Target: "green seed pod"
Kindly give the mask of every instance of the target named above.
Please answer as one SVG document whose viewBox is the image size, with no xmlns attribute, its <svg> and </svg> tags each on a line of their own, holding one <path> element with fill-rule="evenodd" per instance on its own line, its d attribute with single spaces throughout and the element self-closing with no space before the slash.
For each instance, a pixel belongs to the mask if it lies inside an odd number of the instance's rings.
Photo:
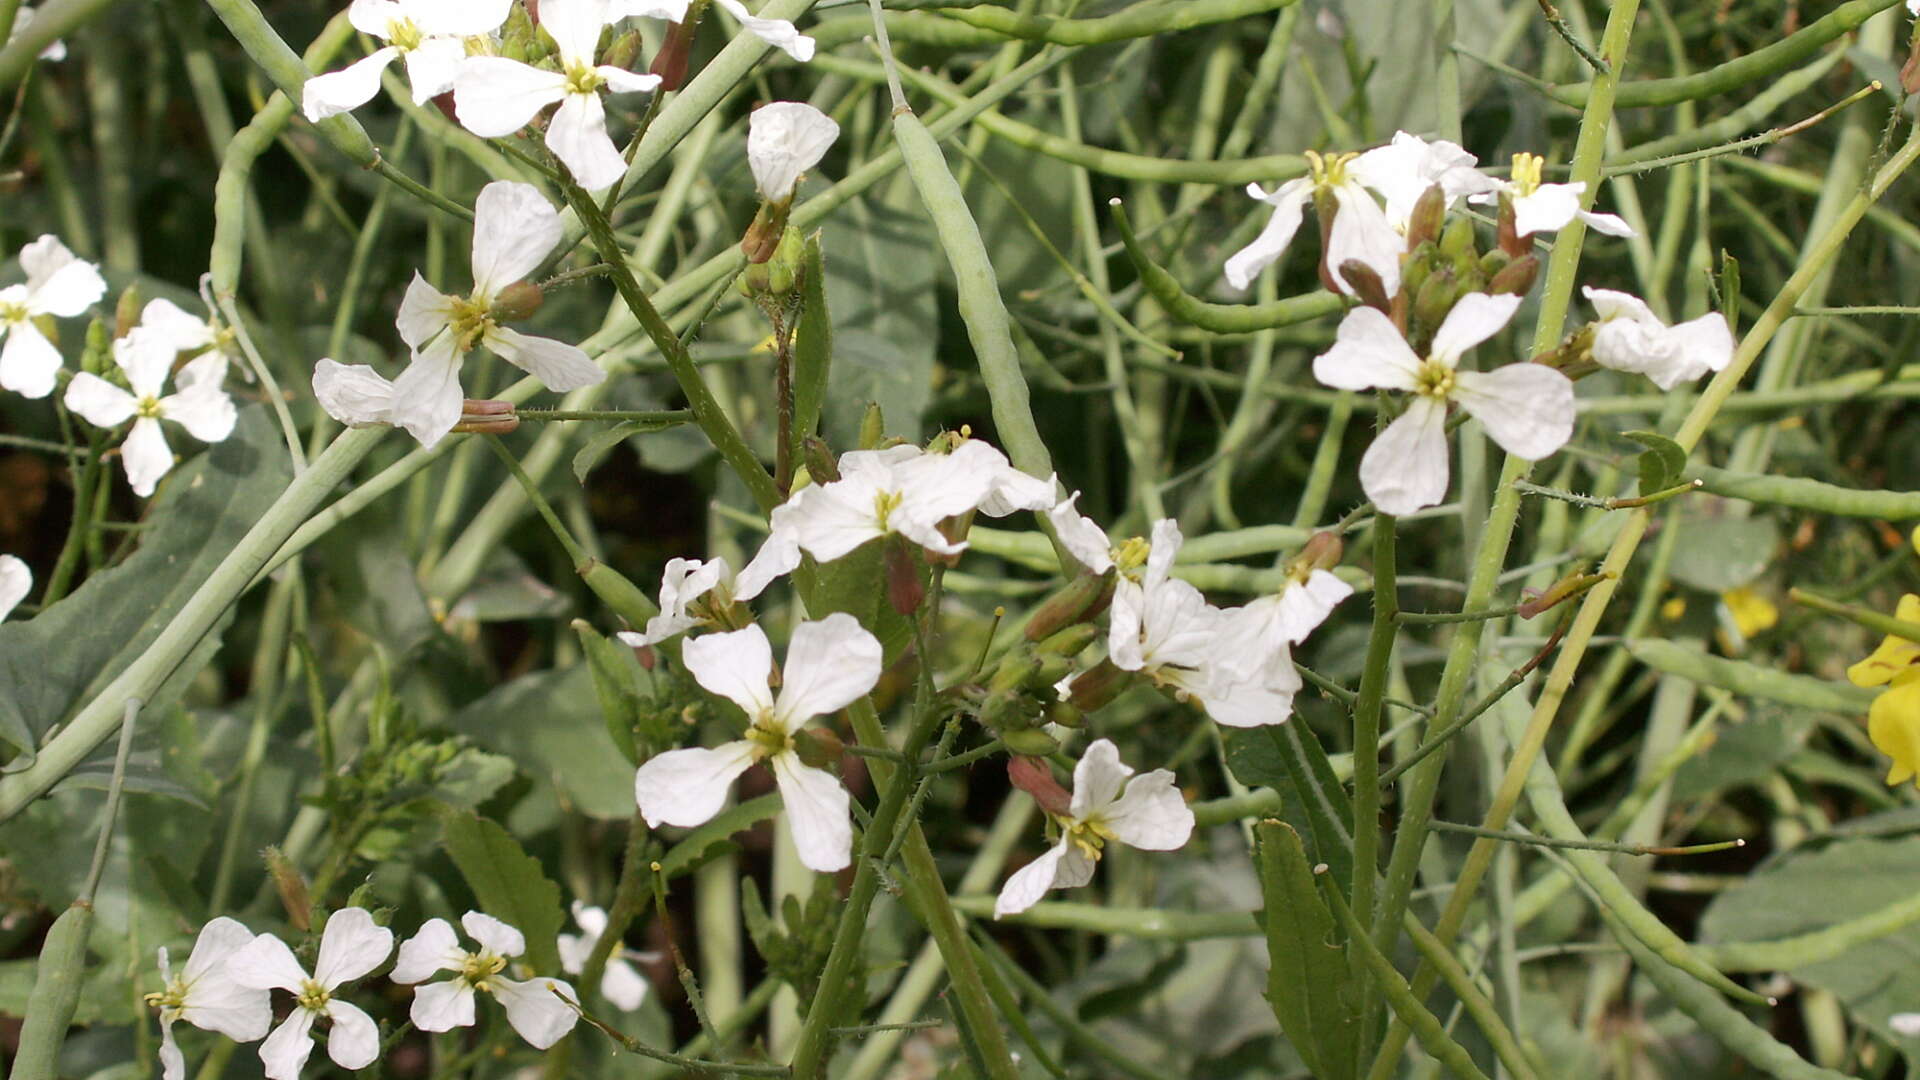
<svg viewBox="0 0 1920 1080">
<path fill-rule="evenodd" d="M 628 579 L 610 567 L 595 560 L 590 560 L 585 566 L 578 568 L 578 573 L 599 599 L 630 625 L 642 626 L 658 612 L 657 606 L 637 587 Z"/>
<path fill-rule="evenodd" d="M 42 943 L 33 987 L 29 997 L 10 1076 L 11 1080 L 52 1080 L 60 1075 L 57 1062 L 78 1003 L 94 911 L 89 902 L 77 899 L 53 924 Z"/>
<path fill-rule="evenodd" d="M 1018 755 L 1030 757 L 1042 757 L 1060 749 L 1060 743 L 1045 732 L 1036 728 L 1029 728 L 1021 730 L 1003 732 L 1001 738 L 1010 751 Z"/>
</svg>

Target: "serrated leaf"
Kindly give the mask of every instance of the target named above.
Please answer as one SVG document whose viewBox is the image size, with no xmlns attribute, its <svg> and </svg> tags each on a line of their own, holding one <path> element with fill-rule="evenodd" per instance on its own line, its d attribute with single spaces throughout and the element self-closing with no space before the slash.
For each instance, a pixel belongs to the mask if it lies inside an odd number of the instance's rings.
<svg viewBox="0 0 1920 1080">
<path fill-rule="evenodd" d="M 1622 432 L 1623 437 L 1647 447 L 1637 460 L 1641 495 L 1650 495 L 1673 487 L 1681 481 L 1686 466 L 1687 454 L 1675 441 L 1659 433 L 1644 430 Z"/>
<path fill-rule="evenodd" d="M 1299 834 L 1284 822 L 1268 821 L 1255 825 L 1256 851 L 1264 903 L 1261 919 L 1266 935 L 1270 960 L 1267 997 L 1284 1032 L 1317 1078 L 1339 1080 L 1352 1075 L 1360 1014 L 1349 978 L 1349 966 L 1339 933 L 1318 889 Z"/>
<path fill-rule="evenodd" d="M 1299 806 L 1305 820 L 1291 823 L 1310 839 L 1314 860 L 1328 864 L 1337 881 L 1352 882 L 1352 804 L 1313 731 L 1297 717 L 1287 723 L 1256 728 L 1235 729 L 1226 735 L 1228 765 L 1243 783 L 1268 787 L 1280 792 L 1287 804 Z"/>
<path fill-rule="evenodd" d="M 446 850 L 473 891 L 480 910 L 517 928 L 528 943 L 525 959 L 537 973 L 558 974 L 560 970 L 556 936 L 564 923 L 560 889 L 545 873 L 538 860 L 527 854 L 519 843 L 498 824 L 471 814 L 451 813 L 445 819 Z"/>
</svg>

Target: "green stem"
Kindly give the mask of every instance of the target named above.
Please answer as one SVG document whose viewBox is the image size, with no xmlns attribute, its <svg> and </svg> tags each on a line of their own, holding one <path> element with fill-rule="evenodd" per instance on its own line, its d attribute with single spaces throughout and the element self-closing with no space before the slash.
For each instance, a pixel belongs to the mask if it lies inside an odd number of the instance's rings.
<svg viewBox="0 0 1920 1080">
<path fill-rule="evenodd" d="M 1383 699 L 1391 671 L 1393 651 L 1398 629 L 1396 522 L 1392 515 L 1378 514 L 1373 531 L 1373 618 L 1360 684 L 1353 703 L 1353 875 L 1350 887 L 1352 906 L 1364 934 L 1372 934 L 1379 861 L 1381 797 L 1379 755 Z M 1364 1001 L 1368 998 L 1369 967 L 1358 949 L 1349 953 L 1353 981 Z M 1389 947 L 1398 930 L 1381 927 Z M 1363 1020 L 1361 1044 L 1365 1044 L 1370 1024 Z"/>
</svg>

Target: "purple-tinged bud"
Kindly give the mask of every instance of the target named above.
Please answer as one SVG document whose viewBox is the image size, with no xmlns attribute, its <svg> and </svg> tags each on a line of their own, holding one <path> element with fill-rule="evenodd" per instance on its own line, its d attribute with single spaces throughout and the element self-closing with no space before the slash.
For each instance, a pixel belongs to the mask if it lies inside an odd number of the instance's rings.
<svg viewBox="0 0 1920 1080">
<path fill-rule="evenodd" d="M 1093 712 L 1110 703 L 1131 686 L 1135 673 L 1119 669 L 1109 658 L 1075 678 L 1069 688 L 1068 703 L 1082 712 Z"/>
<path fill-rule="evenodd" d="M 120 295 L 116 304 L 113 337 L 117 339 L 125 337 L 139 323 L 142 310 L 142 299 L 137 286 L 130 285 Z"/>
<path fill-rule="evenodd" d="M 1104 575 L 1081 574 L 1046 599 L 1029 622 L 1024 634 L 1029 641 L 1037 641 L 1052 636 L 1066 628 L 1097 616 L 1111 598 L 1115 575 L 1110 571 Z"/>
<path fill-rule="evenodd" d="M 1527 238 L 1520 236 L 1517 231 L 1517 217 L 1510 196 L 1504 193 L 1500 196 L 1496 238 L 1498 248 L 1516 259 L 1531 252 L 1531 245 Z"/>
<path fill-rule="evenodd" d="M 544 301 L 544 295 L 539 286 L 529 281 L 523 280 L 512 283 L 501 290 L 494 300 L 487 314 L 496 321 L 505 323 L 525 321 L 539 311 Z"/>
<path fill-rule="evenodd" d="M 270 875 L 289 921 L 298 930 L 304 932 L 310 929 L 312 904 L 306 880 L 294 863 L 278 847 L 267 847 L 263 854 Z"/>
<path fill-rule="evenodd" d="M 818 727 L 809 727 L 793 733 L 792 738 L 794 750 L 802 763 L 810 768 L 821 769 L 837 764 L 844 752 L 844 745 L 841 739 L 829 729 Z"/>
<path fill-rule="evenodd" d="M 1527 254 L 1513 261 L 1496 273 L 1489 282 L 1486 291 L 1493 295 L 1505 295 L 1524 296 L 1532 287 L 1538 276 L 1539 261 L 1533 254 Z"/>
<path fill-rule="evenodd" d="M 1292 561 L 1293 566 L 1308 570 L 1331 570 L 1342 562 L 1344 551 L 1344 543 L 1338 535 L 1330 531 L 1322 530 L 1313 534 Z"/>
<path fill-rule="evenodd" d="M 1009 779 L 1013 786 L 1029 794 L 1044 811 L 1056 817 L 1066 816 L 1070 812 L 1071 794 L 1054 778 L 1050 765 L 1042 758 L 1026 756 L 1014 756 L 1009 759 L 1007 767 Z"/>
<path fill-rule="evenodd" d="M 656 91 L 660 93 L 678 90 L 684 85 L 689 67 L 691 50 L 699 19 L 698 11 L 689 11 L 682 22 L 671 25 L 660 49 L 653 59 L 649 72 L 660 77 L 661 82 Z"/>
<path fill-rule="evenodd" d="M 888 600 L 893 609 L 901 615 L 911 615 L 919 609 L 925 598 L 925 587 L 919 567 L 908 542 L 896 534 L 887 541 L 884 551 L 884 570 Z"/>
<path fill-rule="evenodd" d="M 1357 260 L 1346 260 L 1339 268 L 1341 277 L 1351 286 L 1354 295 L 1365 305 L 1374 308 L 1384 314 L 1391 314 L 1391 302 L 1384 289 L 1384 283 L 1376 271 L 1366 264 Z"/>
<path fill-rule="evenodd" d="M 1437 242 L 1445 225 L 1446 201 L 1441 185 L 1433 184 L 1426 189 L 1417 201 L 1410 215 L 1407 230 L 1407 249 L 1411 251 L 1426 242 Z"/>
</svg>

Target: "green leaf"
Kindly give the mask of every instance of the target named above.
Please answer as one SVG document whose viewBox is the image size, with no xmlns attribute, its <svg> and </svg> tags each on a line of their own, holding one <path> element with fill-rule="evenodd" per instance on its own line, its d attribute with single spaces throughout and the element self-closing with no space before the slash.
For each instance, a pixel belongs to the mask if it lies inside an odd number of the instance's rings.
<svg viewBox="0 0 1920 1080">
<path fill-rule="evenodd" d="M 920 417 L 931 397 L 939 325 L 938 278 L 943 261 L 935 234 L 910 185 L 902 178 L 844 206 L 836 226 L 822 235 L 826 294 L 833 313 L 833 353 L 823 408 L 822 426 L 830 445 L 840 449 L 855 447 L 860 421 L 869 402 L 881 403 L 893 433 L 915 441 L 920 436 Z"/>
<path fill-rule="evenodd" d="M 1639 486 L 1641 495 L 1650 495 L 1677 485 L 1682 479 L 1688 454 L 1672 439 L 1655 432 L 1640 430 L 1623 432 L 1622 436 L 1648 448 L 1638 457 Z"/>
<path fill-rule="evenodd" d="M 802 287 L 802 307 L 793 345 L 793 375 L 794 415 L 792 429 L 796 442 L 814 434 L 820 419 L 829 382 L 834 344 L 832 318 L 826 288 L 826 270 L 820 235 L 816 233 L 807 238 L 805 246 L 805 269 Z"/>
<path fill-rule="evenodd" d="M 661 874 L 668 879 L 687 873 L 704 861 L 710 849 L 729 841 L 733 835 L 771 817 L 778 812 L 782 804 L 778 794 L 766 794 L 726 809 L 709 821 L 691 831 L 661 859 Z"/>
<path fill-rule="evenodd" d="M 1677 546 L 1670 564 L 1671 577 L 1683 584 L 1715 594 L 1751 583 L 1775 563 L 1781 540 L 1778 525 L 1769 517 L 1702 519 L 1688 516 L 1681 524 L 1683 540 Z"/>
<path fill-rule="evenodd" d="M 1267 821 L 1255 825 L 1256 849 L 1264 905 L 1261 920 L 1266 933 L 1270 963 L 1267 996 L 1281 1027 L 1316 1078 L 1338 1080 L 1353 1075 L 1360 1011 L 1349 977 L 1349 964 L 1333 919 L 1320 896 L 1299 834 L 1285 822 Z"/>
<path fill-rule="evenodd" d="M 581 664 L 564 671 L 540 671 L 506 683 L 449 717 L 448 725 L 477 744 L 512 758 L 539 783 L 552 785 L 571 807 L 596 818 L 625 821 L 633 814 L 634 770 L 619 754 L 610 753 L 588 665 Z"/>
<path fill-rule="evenodd" d="M 911 639 L 912 625 L 909 619 L 895 611 L 888 599 L 885 583 L 884 541 L 866 543 L 854 551 L 819 568 L 818 618 L 838 611 L 851 614 L 882 643 L 884 663 L 890 665 L 899 658 Z M 927 570 L 917 553 L 913 562 L 924 578 Z"/>
<path fill-rule="evenodd" d="M 560 970 L 556 936 L 565 921 L 559 887 L 547 877 L 538 860 L 527 854 L 518 842 L 497 823 L 469 814 L 449 814 L 444 822 L 447 851 L 473 891 L 480 910 L 517 928 L 527 941 L 526 960 L 537 973 L 558 974 Z"/>
<path fill-rule="evenodd" d="M 613 449 L 628 438 L 670 429 L 681 425 L 671 422 L 629 420 L 610 425 L 592 436 L 576 453 L 572 462 L 572 469 L 577 481 L 584 485 L 588 476 Z"/>
<path fill-rule="evenodd" d="M 1298 805 L 1305 820 L 1290 823 L 1310 839 L 1315 861 L 1327 863 L 1339 882 L 1352 882 L 1352 804 L 1313 732 L 1298 716 L 1287 723 L 1256 728 L 1235 729 L 1226 734 L 1228 765 L 1243 784 L 1266 786 L 1279 792 L 1289 807 Z"/>
<path fill-rule="evenodd" d="M 637 766 L 640 759 L 634 733 L 639 720 L 639 703 L 634 690 L 640 669 L 632 648 L 604 637 L 584 621 L 576 620 L 574 627 L 583 647 L 606 729 L 615 746 L 631 765 Z"/>
</svg>

